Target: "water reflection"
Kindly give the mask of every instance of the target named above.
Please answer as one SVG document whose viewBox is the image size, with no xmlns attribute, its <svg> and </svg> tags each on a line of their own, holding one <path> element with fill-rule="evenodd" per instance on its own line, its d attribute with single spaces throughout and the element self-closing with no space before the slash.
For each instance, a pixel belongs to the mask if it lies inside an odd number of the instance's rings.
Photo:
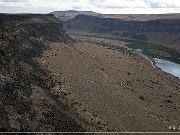
<svg viewBox="0 0 180 135">
<path fill-rule="evenodd" d="M 154 58 L 155 66 L 160 68 L 164 71 L 173 75 L 179 78 L 180 80 L 180 64 L 175 63 L 167 60 L 156 58 Z"/>
</svg>

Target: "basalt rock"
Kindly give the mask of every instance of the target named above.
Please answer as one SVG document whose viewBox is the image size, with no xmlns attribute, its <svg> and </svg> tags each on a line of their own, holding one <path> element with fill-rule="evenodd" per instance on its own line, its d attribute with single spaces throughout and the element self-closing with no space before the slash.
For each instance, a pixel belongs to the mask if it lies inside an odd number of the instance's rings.
<svg viewBox="0 0 180 135">
<path fill-rule="evenodd" d="M 4 14 L 0 14 L 0 81 L 0 131 L 46 131 L 48 126 L 48 131 L 71 131 L 72 129 L 75 131 L 83 131 L 84 129 L 73 120 L 55 108 L 53 104 L 51 104 L 46 96 L 42 94 L 41 88 L 47 90 L 51 87 L 51 83 L 47 80 L 51 80 L 46 72 L 37 64 L 36 57 L 40 56 L 47 43 L 52 42 L 63 42 L 69 44 L 74 41 L 65 33 L 62 27 L 61 23 L 51 15 L 27 14 L 16 15 Z M 53 123 L 48 121 L 47 119 L 55 119 L 58 115 L 58 119 Z M 67 120 L 69 125 L 73 125 L 72 127 L 64 126 Z M 36 93 L 32 86 L 37 86 Z M 57 113 L 53 116 L 52 112 Z"/>
</svg>

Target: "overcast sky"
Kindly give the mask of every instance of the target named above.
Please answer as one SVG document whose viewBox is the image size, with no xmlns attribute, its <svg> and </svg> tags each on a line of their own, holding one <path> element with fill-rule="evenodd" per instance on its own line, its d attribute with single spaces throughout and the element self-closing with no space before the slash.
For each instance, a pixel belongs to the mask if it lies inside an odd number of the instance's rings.
<svg viewBox="0 0 180 135">
<path fill-rule="evenodd" d="M 148 14 L 159 13 L 180 13 L 180 0 L 0 0 L 0 13 L 48 13 L 54 11 L 75 10 L 88 11 L 92 11 L 100 13 L 106 13 L 113 14 L 111 13 L 118 14 Z"/>
</svg>

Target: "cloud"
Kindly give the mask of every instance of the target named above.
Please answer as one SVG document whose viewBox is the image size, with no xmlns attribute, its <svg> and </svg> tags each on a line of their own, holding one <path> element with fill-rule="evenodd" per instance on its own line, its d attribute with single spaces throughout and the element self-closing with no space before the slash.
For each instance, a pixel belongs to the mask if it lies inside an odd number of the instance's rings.
<svg viewBox="0 0 180 135">
<path fill-rule="evenodd" d="M 101 12 L 106 13 L 113 13 L 135 14 L 133 13 L 139 14 L 143 14 L 147 13 L 148 14 L 165 13 L 180 13 L 180 1 L 178 0 L 122 0 L 119 2 L 116 0 L 105 0 L 100 2 L 97 0 L 89 0 L 88 3 L 90 5 L 94 6 L 94 9 L 96 9 Z"/>
<path fill-rule="evenodd" d="M 106 0 L 89 0 L 89 2 L 106 2 Z"/>
<path fill-rule="evenodd" d="M 140 13 L 180 13 L 180 1 L 178 0 L 118 0 L 68 0 L 20 0 L 0 0 L 0 12 L 11 12 L 15 13 L 24 12 L 38 12 L 46 13 L 50 12 L 54 10 L 80 10 L 93 11 L 101 13 L 124 13 L 128 14 L 135 13 L 139 14 Z"/>
<path fill-rule="evenodd" d="M 28 2 L 28 0 L 3 0 L 3 2 Z"/>
<path fill-rule="evenodd" d="M 73 6 L 73 9 L 78 10 L 82 8 L 81 6 Z"/>
<path fill-rule="evenodd" d="M 98 0 L 89 0 L 89 4 L 99 7 L 110 8 L 180 8 L 180 1 L 178 0 L 171 0 L 173 1 L 167 0 L 122 0 L 119 2 L 116 1 L 118 0 L 102 0 L 104 1 Z"/>
</svg>

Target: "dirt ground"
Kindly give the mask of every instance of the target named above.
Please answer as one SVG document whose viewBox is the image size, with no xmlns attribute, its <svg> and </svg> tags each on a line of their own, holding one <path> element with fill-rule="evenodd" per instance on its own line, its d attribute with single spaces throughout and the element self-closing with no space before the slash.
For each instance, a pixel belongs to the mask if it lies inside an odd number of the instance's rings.
<svg viewBox="0 0 180 135">
<path fill-rule="evenodd" d="M 125 49 L 124 50 L 123 43 L 109 40 L 103 41 L 99 40 L 93 41 L 95 39 L 85 39 L 72 44 L 67 44 L 55 42 L 48 45 L 48 48 L 44 50 L 42 56 L 38 59 L 40 64 L 42 64 L 44 68 L 48 69 L 56 78 L 57 82 L 54 88 L 50 91 L 56 96 L 57 100 L 65 104 L 70 111 L 78 115 L 79 119 L 83 121 L 81 124 L 87 131 L 147 131 L 151 132 L 166 131 L 171 131 L 168 126 L 173 125 L 180 126 L 180 80 L 177 78 L 158 69 L 153 67 L 151 61 L 140 55 Z"/>
</svg>

